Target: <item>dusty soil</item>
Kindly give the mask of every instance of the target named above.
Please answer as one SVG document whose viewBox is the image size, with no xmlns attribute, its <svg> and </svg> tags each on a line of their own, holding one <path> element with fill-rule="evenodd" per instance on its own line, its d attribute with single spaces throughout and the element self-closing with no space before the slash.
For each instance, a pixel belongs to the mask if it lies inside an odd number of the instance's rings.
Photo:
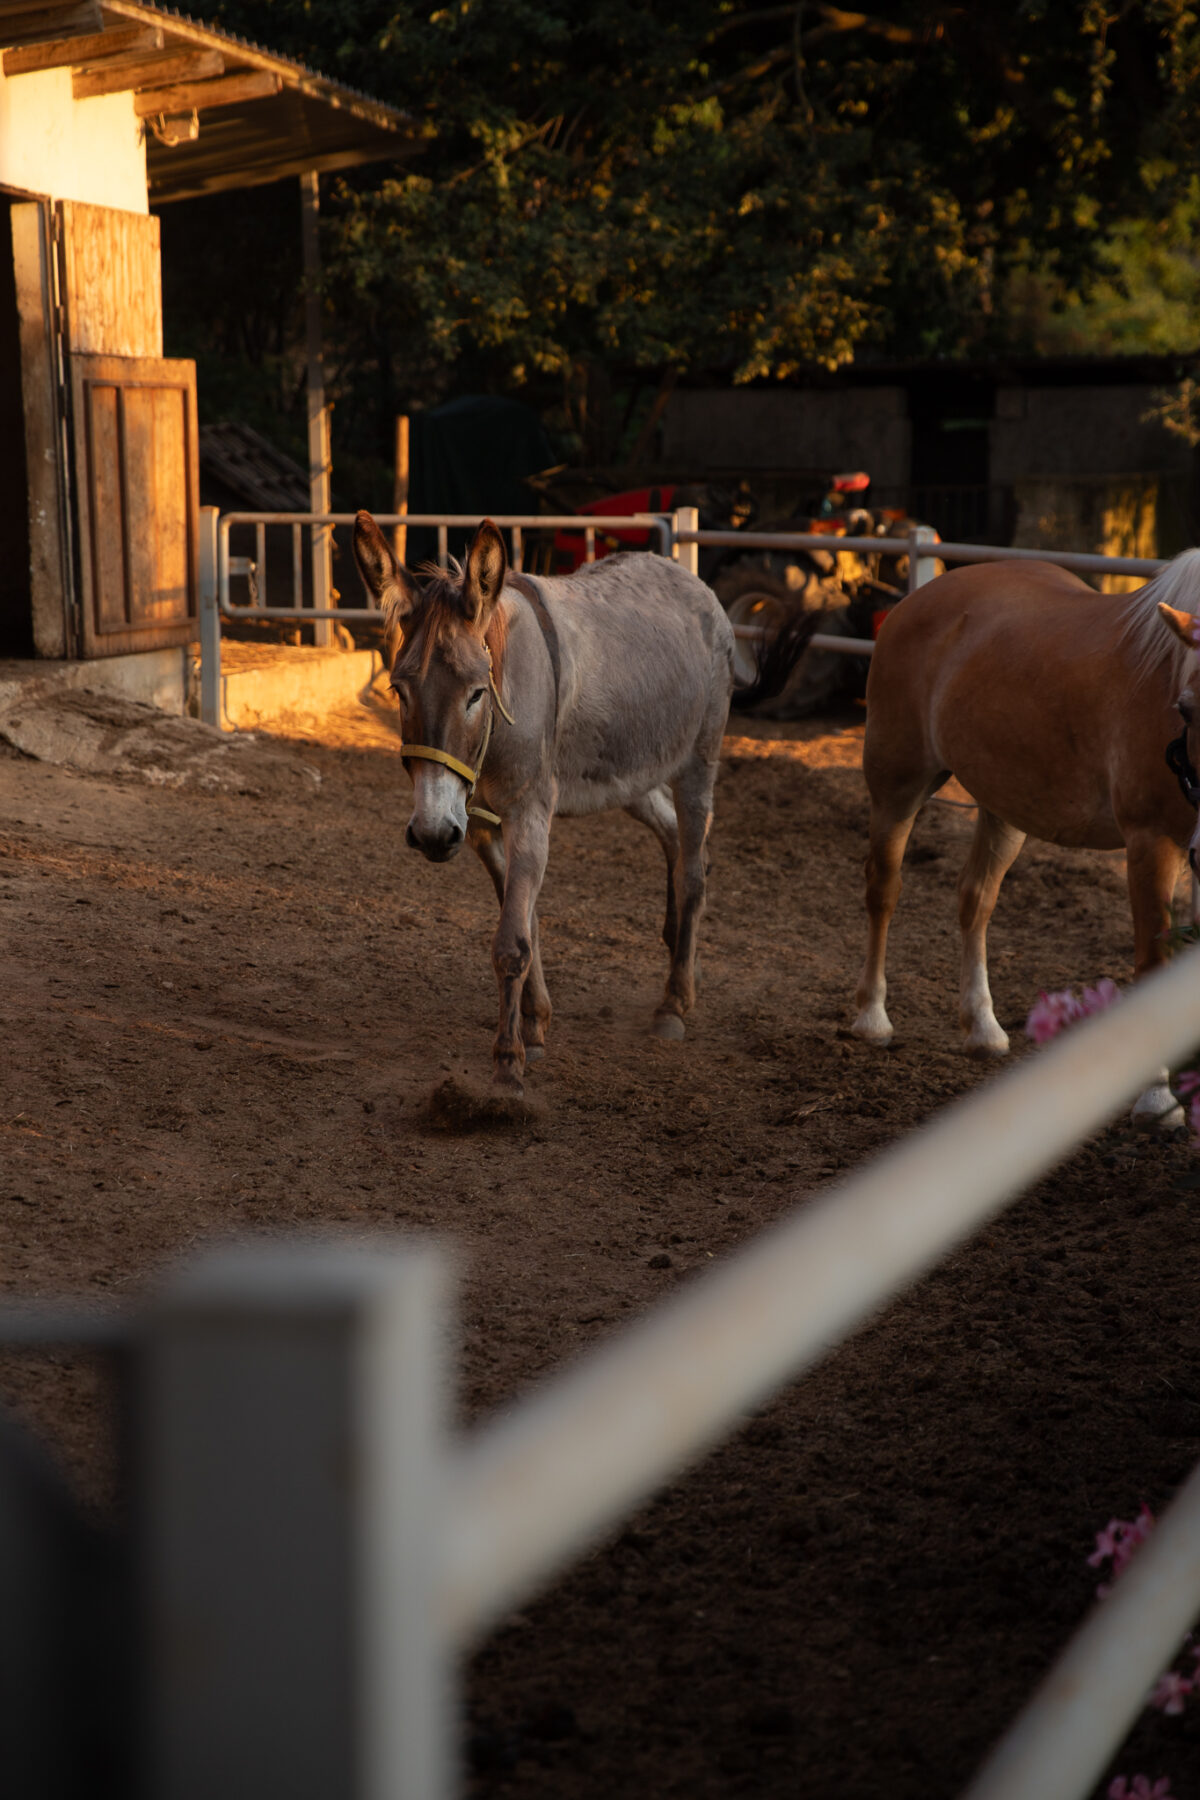
<svg viewBox="0 0 1200 1800">
<path fill-rule="evenodd" d="M 406 786 L 386 723 L 344 728 L 337 743 L 251 746 L 237 757 L 239 788 L 65 769 L 0 751 L 0 908 L 8 928 L 2 1008 L 9 1050 L 0 1073 L 3 1285 L 13 1293 L 132 1295 L 202 1241 L 246 1230 L 438 1231 L 461 1248 L 462 1416 L 476 1417 L 615 1327 L 992 1072 L 956 1051 L 954 878 L 972 823 L 964 806 L 933 803 L 919 824 L 892 953 L 895 1047 L 871 1053 L 846 1032 L 862 940 L 860 878 L 866 807 L 857 761 L 861 714 L 807 726 L 738 725 L 718 790 L 703 995 L 685 1044 L 661 1044 L 644 1031 L 663 977 L 658 846 L 624 816 L 558 824 L 541 917 L 555 1016 L 548 1057 L 530 1073 L 531 1120 L 484 1131 L 429 1102 L 446 1078 L 485 1093 L 496 1005 L 487 949 L 495 910 L 489 881 L 473 859 L 434 869 L 402 848 Z M 1194 1156 L 1185 1143 L 1138 1138 L 1120 1121 L 651 1506 L 485 1644 L 468 1674 L 466 1735 L 473 1795 L 523 1800 L 836 1794 L 840 1800 L 926 1800 L 955 1793 L 1090 1603 L 1092 1534 L 1111 1517 L 1162 1505 L 1200 1453 Z M 1127 972 L 1129 937 L 1119 857 L 1029 847 L 1010 876 L 993 929 L 993 981 L 1000 1018 L 1014 1031 L 1040 988 Z M 97 1372 L 81 1357 L 9 1358 L 0 1365 L 4 1395 L 55 1442 L 87 1505 L 112 1506 L 111 1422 Z M 1114 1768 L 1173 1774 L 1178 1800 L 1200 1793 L 1200 1704 L 1179 1720 L 1149 1715 Z"/>
</svg>

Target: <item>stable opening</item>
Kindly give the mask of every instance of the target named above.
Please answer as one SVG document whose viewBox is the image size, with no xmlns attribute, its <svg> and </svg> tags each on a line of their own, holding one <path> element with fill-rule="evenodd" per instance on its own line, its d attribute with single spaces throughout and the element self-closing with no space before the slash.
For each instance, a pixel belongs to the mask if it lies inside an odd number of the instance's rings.
<svg viewBox="0 0 1200 1800">
<path fill-rule="evenodd" d="M 0 192 L 0 467 L 6 504 L 0 507 L 0 657 L 31 657 L 34 653 L 31 587 L 28 488 L 19 326 L 12 231 L 12 197 Z"/>
</svg>

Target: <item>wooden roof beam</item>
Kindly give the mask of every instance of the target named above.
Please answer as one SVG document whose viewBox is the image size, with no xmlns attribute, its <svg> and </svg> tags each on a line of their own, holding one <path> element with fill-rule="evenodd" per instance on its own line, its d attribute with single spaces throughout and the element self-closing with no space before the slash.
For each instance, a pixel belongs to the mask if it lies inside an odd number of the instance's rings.
<svg viewBox="0 0 1200 1800">
<path fill-rule="evenodd" d="M 242 71 L 216 79 L 189 82 L 160 88 L 142 89 L 135 95 L 134 110 L 138 117 L 187 113 L 207 108 L 233 105 L 273 96 L 282 89 L 282 78 L 274 73 L 259 71 Z"/>
<path fill-rule="evenodd" d="M 107 57 L 136 52 L 162 51 L 164 39 L 161 28 L 146 26 L 125 26 L 80 37 L 64 37 L 8 49 L 3 53 L 3 73 L 7 77 L 71 66 L 92 65 Z"/>
<path fill-rule="evenodd" d="M 20 0 L 25 10 L 18 10 L 12 6 L 0 6 L 0 46 L 31 44 L 48 40 L 102 33 L 104 22 L 98 0 L 72 0 L 71 4 L 59 7 L 31 9 L 28 0 Z"/>
<path fill-rule="evenodd" d="M 223 74 L 225 67 L 224 56 L 218 51 L 155 52 L 117 58 L 101 65 L 73 70 L 72 87 L 75 100 L 185 81 L 200 81 Z"/>
</svg>

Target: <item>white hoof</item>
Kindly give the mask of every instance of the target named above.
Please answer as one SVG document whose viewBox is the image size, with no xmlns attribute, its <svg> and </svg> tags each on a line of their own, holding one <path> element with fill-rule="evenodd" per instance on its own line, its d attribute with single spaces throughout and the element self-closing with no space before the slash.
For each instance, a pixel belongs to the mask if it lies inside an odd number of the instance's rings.
<svg viewBox="0 0 1200 1800">
<path fill-rule="evenodd" d="M 1187 1122 L 1184 1110 L 1167 1084 L 1157 1084 L 1144 1092 L 1135 1103 L 1131 1113 L 1131 1120 L 1139 1129 L 1154 1130 L 1173 1130 L 1186 1126 Z"/>
<path fill-rule="evenodd" d="M 894 1034 L 893 1027 L 882 1003 L 875 1003 L 863 1009 L 856 1018 L 851 1027 L 851 1032 L 865 1042 L 877 1046 L 884 1046 L 891 1040 Z"/>
<path fill-rule="evenodd" d="M 1006 1055 L 1011 1047 L 1008 1035 L 994 1018 L 976 1022 L 971 1028 L 963 1042 L 963 1049 L 965 1054 L 981 1059 L 997 1058 Z"/>
<path fill-rule="evenodd" d="M 671 1041 L 682 1041 L 685 1036 L 685 1027 L 682 1019 L 674 1012 L 663 1012 L 655 1015 L 651 1027 L 653 1035 L 661 1039 Z"/>
</svg>

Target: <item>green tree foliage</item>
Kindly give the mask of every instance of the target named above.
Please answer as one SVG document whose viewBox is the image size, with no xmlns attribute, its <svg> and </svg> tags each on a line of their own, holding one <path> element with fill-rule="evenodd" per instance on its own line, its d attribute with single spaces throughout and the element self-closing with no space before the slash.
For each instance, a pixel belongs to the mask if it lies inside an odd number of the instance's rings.
<svg viewBox="0 0 1200 1800">
<path fill-rule="evenodd" d="M 1179 217 L 1188 200 L 1200 55 L 1200 27 L 1183 0 L 978 0 L 883 0 L 870 14 L 812 1 L 766 6 L 719 0 L 467 0 L 399 7 L 382 0 L 222 0 L 215 17 L 409 111 L 420 134 L 420 151 L 398 168 L 368 171 L 338 183 L 327 250 L 344 367 L 369 373 L 374 396 L 431 399 L 452 385 L 582 391 L 638 371 L 709 369 L 736 381 L 788 375 L 805 363 L 834 367 L 860 354 L 955 355 L 1004 342 L 1011 269 L 1035 269 L 1058 307 L 1103 280 L 1119 295 L 1125 276 L 1107 248 Z"/>
</svg>

